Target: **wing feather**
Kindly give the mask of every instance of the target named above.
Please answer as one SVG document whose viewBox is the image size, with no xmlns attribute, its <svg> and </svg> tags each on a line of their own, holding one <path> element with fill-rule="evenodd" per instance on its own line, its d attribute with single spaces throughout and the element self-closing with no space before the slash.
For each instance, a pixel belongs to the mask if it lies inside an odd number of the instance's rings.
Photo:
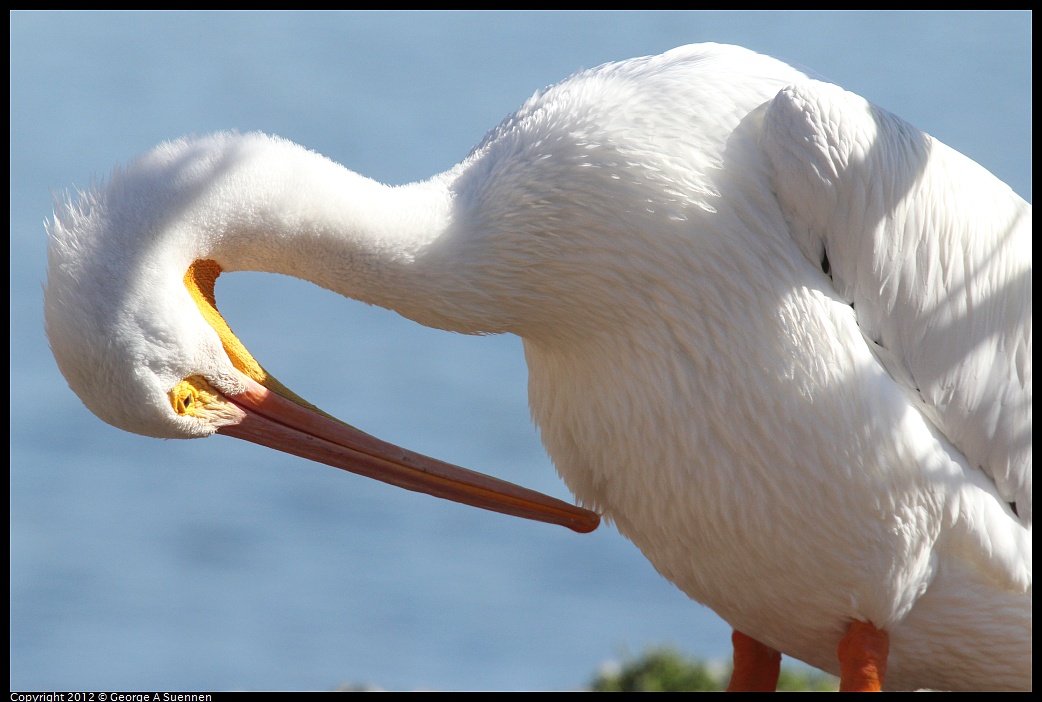
<svg viewBox="0 0 1042 702">
<path fill-rule="evenodd" d="M 806 256 L 817 265 L 827 259 L 835 290 L 853 306 L 862 331 L 892 376 L 921 398 L 922 410 L 971 463 L 984 471 L 1027 526 L 1031 524 L 1032 332 L 1031 277 L 1031 206 L 981 166 L 887 112 L 831 84 L 813 81 L 783 89 L 765 108 L 761 145 L 771 166 L 777 197 L 793 234 Z"/>
</svg>

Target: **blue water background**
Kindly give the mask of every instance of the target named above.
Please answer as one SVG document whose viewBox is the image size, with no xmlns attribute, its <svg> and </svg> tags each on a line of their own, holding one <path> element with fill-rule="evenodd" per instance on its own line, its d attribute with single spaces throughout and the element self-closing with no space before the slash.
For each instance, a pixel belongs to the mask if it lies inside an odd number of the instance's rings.
<svg viewBox="0 0 1042 702">
<path fill-rule="evenodd" d="M 986 166 L 1031 200 L 1031 13 L 1015 13 L 176 13 L 13 13 L 11 18 L 11 379 L 11 629 L 11 689 L 332 689 L 344 683 L 370 683 L 388 689 L 579 689 L 602 663 L 660 644 L 714 661 L 729 654 L 729 627 L 676 590 L 609 526 L 584 536 L 419 496 L 229 439 L 163 442 L 123 433 L 96 420 L 67 388 L 48 350 L 42 327 L 45 240 L 42 222 L 50 214 L 52 193 L 80 186 L 168 137 L 235 128 L 281 134 L 373 178 L 400 184 L 448 169 L 532 92 L 581 68 L 701 41 L 736 42 L 806 66 L 890 109 Z M 529 419 L 521 344 L 511 336 L 475 338 L 437 332 L 288 278 L 238 273 L 219 283 L 221 307 L 250 350 L 285 383 L 321 407 L 385 439 L 567 499 Z"/>
</svg>

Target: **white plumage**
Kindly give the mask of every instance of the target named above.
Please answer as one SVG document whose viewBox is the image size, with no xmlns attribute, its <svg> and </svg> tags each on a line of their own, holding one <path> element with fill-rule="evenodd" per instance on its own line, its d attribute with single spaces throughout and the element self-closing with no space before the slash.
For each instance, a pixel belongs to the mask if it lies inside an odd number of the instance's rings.
<svg viewBox="0 0 1042 702">
<path fill-rule="evenodd" d="M 425 182 L 399 187 L 380 185 L 289 142 L 258 134 L 221 134 L 163 144 L 57 211 L 51 226 L 46 312 L 51 347 L 71 387 L 98 416 L 121 428 L 158 437 L 198 437 L 218 431 L 302 452 L 244 428 L 264 385 L 309 418 L 318 414 L 263 373 L 208 309 L 206 282 L 222 271 L 255 270 L 290 274 L 433 326 L 468 333 L 512 332 L 524 338 L 533 414 L 555 465 L 580 502 L 610 518 L 676 586 L 764 645 L 838 674 L 837 647 L 852 621 L 868 622 L 889 635 L 887 688 L 1030 688 L 1031 680 L 1031 207 L 978 165 L 860 98 L 774 60 L 734 47 L 702 44 L 582 72 L 534 96 L 456 167 Z M 587 517 L 525 494 L 526 507 L 503 510 L 592 529 Z M 500 509 L 497 484 L 467 502 Z M 366 464 L 367 475 L 395 461 L 393 453 Z M 416 478 L 383 478 L 415 489 Z"/>
</svg>

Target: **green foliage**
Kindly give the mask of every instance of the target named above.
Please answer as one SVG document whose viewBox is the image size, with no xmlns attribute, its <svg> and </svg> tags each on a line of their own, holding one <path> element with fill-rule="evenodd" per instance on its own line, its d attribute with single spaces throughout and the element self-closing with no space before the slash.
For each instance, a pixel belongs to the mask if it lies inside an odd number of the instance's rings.
<svg viewBox="0 0 1042 702">
<path fill-rule="evenodd" d="M 680 691 L 722 691 L 726 688 L 730 675 L 730 667 L 713 665 L 687 657 L 667 647 L 648 651 L 636 658 L 628 657 L 616 669 L 600 672 L 591 684 L 591 690 L 600 692 L 651 691 L 675 692 Z M 779 678 L 778 691 L 835 691 L 838 686 L 835 678 L 826 674 L 810 670 L 783 668 Z"/>
<path fill-rule="evenodd" d="M 624 661 L 618 670 L 600 672 L 591 685 L 592 691 L 605 692 L 654 691 L 670 692 L 683 691 L 722 691 L 726 685 L 726 678 L 721 682 L 720 674 L 713 674 L 706 663 L 686 658 L 671 649 L 654 649 L 637 658 Z"/>
<path fill-rule="evenodd" d="M 838 679 L 831 675 L 812 669 L 792 669 L 783 667 L 780 673 L 777 691 L 786 691 L 834 692 L 838 690 Z"/>
</svg>

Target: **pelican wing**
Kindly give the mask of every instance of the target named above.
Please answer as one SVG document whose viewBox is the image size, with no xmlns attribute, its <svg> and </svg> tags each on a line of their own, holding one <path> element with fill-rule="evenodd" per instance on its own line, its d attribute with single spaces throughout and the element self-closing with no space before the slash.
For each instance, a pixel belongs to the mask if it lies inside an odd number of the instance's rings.
<svg viewBox="0 0 1042 702">
<path fill-rule="evenodd" d="M 830 277 L 838 295 L 853 306 L 861 330 L 890 374 L 913 394 L 924 413 L 971 463 L 986 473 L 1026 526 L 1031 524 L 1032 383 L 1031 378 L 1031 206 L 981 166 L 887 112 L 831 84 L 813 81 L 784 89 L 765 107 L 761 141 L 779 202 L 793 234 L 806 256 Z"/>
</svg>

